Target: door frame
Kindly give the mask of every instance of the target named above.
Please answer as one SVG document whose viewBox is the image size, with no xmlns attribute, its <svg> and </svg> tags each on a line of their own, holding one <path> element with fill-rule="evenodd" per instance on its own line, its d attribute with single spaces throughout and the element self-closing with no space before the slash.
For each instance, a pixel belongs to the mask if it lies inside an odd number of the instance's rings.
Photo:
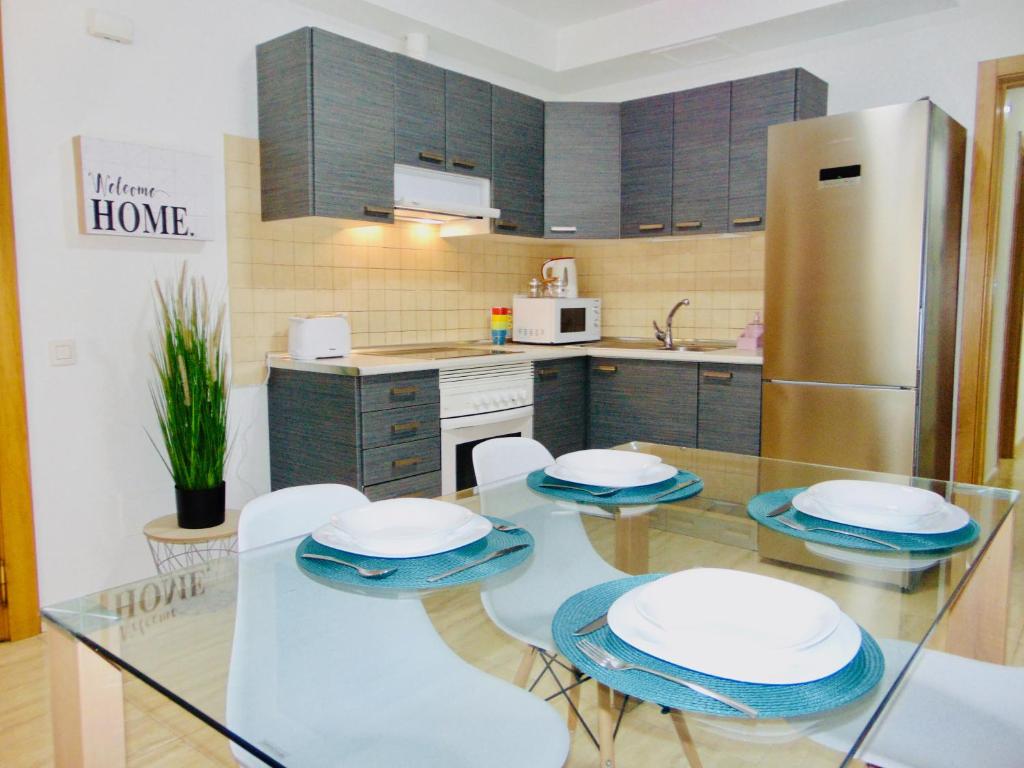
<svg viewBox="0 0 1024 768">
<path fill-rule="evenodd" d="M 953 475 L 958 482 L 980 483 L 985 481 L 984 452 L 988 405 L 987 397 L 991 364 L 992 294 L 991 285 L 995 269 L 1004 123 L 1003 110 L 1007 89 L 1024 85 L 1024 55 L 979 62 L 965 272 L 955 441 L 956 445 Z"/>
<path fill-rule="evenodd" d="M 1014 197 L 1010 254 L 1010 263 L 1006 326 L 1006 340 L 1003 358 L 1003 375 L 1001 384 L 998 444 L 998 459 L 1011 459 L 1015 457 L 1016 445 L 1016 425 L 1018 409 L 1018 394 L 1022 331 L 1024 327 L 1024 135 L 1022 135 L 1017 150 L 1017 169 L 1014 186 Z"/>
<path fill-rule="evenodd" d="M 6 562 L 8 640 L 17 640 L 40 633 L 40 622 L 34 529 L 29 468 L 28 437 L 16 264 L 4 69 L 0 66 L 0 555 Z M 2 35 L 0 35 L 0 65 L 3 56 Z"/>
</svg>

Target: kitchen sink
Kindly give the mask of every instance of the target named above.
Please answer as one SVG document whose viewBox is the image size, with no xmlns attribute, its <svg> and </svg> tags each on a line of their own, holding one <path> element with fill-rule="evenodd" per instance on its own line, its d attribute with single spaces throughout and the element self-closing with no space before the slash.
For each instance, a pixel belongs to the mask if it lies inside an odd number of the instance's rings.
<svg viewBox="0 0 1024 768">
<path fill-rule="evenodd" d="M 683 351 L 703 352 L 716 351 L 735 348 L 735 342 L 731 341 L 704 339 L 681 339 L 675 342 L 673 350 L 665 349 L 663 344 L 652 338 L 627 338 L 603 338 L 599 341 L 587 343 L 588 347 L 623 349 L 646 350 Z"/>
</svg>

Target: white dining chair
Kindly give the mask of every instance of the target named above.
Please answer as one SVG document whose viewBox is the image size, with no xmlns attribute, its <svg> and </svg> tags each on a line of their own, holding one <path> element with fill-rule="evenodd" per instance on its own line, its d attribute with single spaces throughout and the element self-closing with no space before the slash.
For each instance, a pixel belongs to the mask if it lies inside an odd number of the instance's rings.
<svg viewBox="0 0 1024 768">
<path fill-rule="evenodd" d="M 533 533 L 535 542 L 534 553 L 526 568 L 511 580 L 495 580 L 482 586 L 481 599 L 485 610 L 494 624 L 505 633 L 523 642 L 525 647 L 513 680 L 518 685 L 532 690 L 546 674 L 550 676 L 569 705 L 569 730 L 575 729 L 578 719 L 580 673 L 558 655 L 551 628 L 551 620 L 560 605 L 570 596 L 589 587 L 625 576 L 596 552 L 582 523 L 580 505 L 556 503 L 539 499 L 536 504 L 509 503 L 508 494 L 522 493 L 533 494 L 521 485 L 507 482 L 534 470 L 551 465 L 555 459 L 540 442 L 529 438 L 492 438 L 473 447 L 473 460 L 483 512 L 501 517 L 503 509 L 521 509 L 513 520 Z M 531 685 L 531 672 L 538 657 L 544 666 Z M 568 673 L 570 679 L 566 682 L 555 672 L 558 667 Z M 583 722 L 588 734 L 596 740 L 589 727 Z"/>
<path fill-rule="evenodd" d="M 993 664 L 924 648 L 913 664 L 886 712 L 874 726 L 857 754 L 858 760 L 883 768 L 961 768 L 965 766 L 983 766 L 987 768 L 1020 768 L 1024 761 L 1024 668 Z M 892 682 L 897 671 L 904 667 L 916 646 L 906 641 L 879 640 L 886 661 L 886 671 L 875 693 L 869 700 L 823 719 L 809 738 L 841 752 L 849 751 Z"/>
<path fill-rule="evenodd" d="M 300 535 L 327 521 L 334 511 L 367 503 L 364 495 L 343 486 L 315 486 L 277 491 L 245 505 L 239 523 L 240 554 L 235 631 L 229 669 L 226 713 L 228 729 L 251 740 L 252 747 L 288 766 L 468 768 L 479 766 L 562 766 L 568 754 L 569 736 L 556 711 L 529 693 L 478 670 L 457 656 L 438 635 L 419 599 L 359 594 L 312 579 L 294 565 L 295 542 L 280 540 Z M 263 766 L 264 761 L 232 743 L 233 754 L 243 766 Z"/>
</svg>

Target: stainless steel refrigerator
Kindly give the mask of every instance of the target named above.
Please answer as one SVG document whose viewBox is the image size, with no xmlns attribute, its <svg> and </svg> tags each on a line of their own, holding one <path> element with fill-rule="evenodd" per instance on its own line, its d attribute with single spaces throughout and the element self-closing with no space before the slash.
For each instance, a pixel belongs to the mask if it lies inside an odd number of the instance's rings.
<svg viewBox="0 0 1024 768">
<path fill-rule="evenodd" d="M 778 125 L 769 128 L 765 278 L 765 337 L 763 379 L 762 455 L 770 457 L 944 479 L 950 477 L 957 291 L 966 130 L 928 100 L 914 102 Z"/>
</svg>

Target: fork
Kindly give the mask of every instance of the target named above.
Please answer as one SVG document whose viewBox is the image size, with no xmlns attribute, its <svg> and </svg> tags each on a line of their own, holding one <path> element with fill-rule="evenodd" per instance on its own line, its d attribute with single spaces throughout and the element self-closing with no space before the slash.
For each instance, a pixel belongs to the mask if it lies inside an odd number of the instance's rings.
<svg viewBox="0 0 1024 768">
<path fill-rule="evenodd" d="M 359 576 L 366 578 L 380 578 L 389 575 L 397 570 L 396 568 L 378 569 L 368 569 L 340 559 L 329 556 L 310 553 L 303 553 L 301 556 L 306 559 L 322 560 L 349 567 L 355 570 Z"/>
<path fill-rule="evenodd" d="M 610 496 L 624 490 L 621 488 L 609 488 L 604 490 L 596 491 L 578 486 L 549 483 L 539 483 L 538 486 L 542 488 L 559 489 L 583 492 L 596 497 L 601 497 Z"/>
<path fill-rule="evenodd" d="M 758 716 L 757 710 L 730 697 L 707 688 L 699 684 L 646 667 L 628 663 L 587 639 L 581 639 L 577 645 L 578 649 L 592 661 L 602 668 L 614 671 L 621 671 L 634 670 L 645 672 L 685 687 L 699 694 L 717 701 L 741 712 L 749 717 L 754 718 Z"/>
<path fill-rule="evenodd" d="M 884 546 L 897 551 L 901 549 L 898 545 L 866 535 L 823 526 L 807 526 L 784 517 L 776 517 L 775 521 L 787 527 L 797 531 L 806 532 L 819 531 L 826 532 L 830 532 L 850 537 L 864 540 Z"/>
</svg>

